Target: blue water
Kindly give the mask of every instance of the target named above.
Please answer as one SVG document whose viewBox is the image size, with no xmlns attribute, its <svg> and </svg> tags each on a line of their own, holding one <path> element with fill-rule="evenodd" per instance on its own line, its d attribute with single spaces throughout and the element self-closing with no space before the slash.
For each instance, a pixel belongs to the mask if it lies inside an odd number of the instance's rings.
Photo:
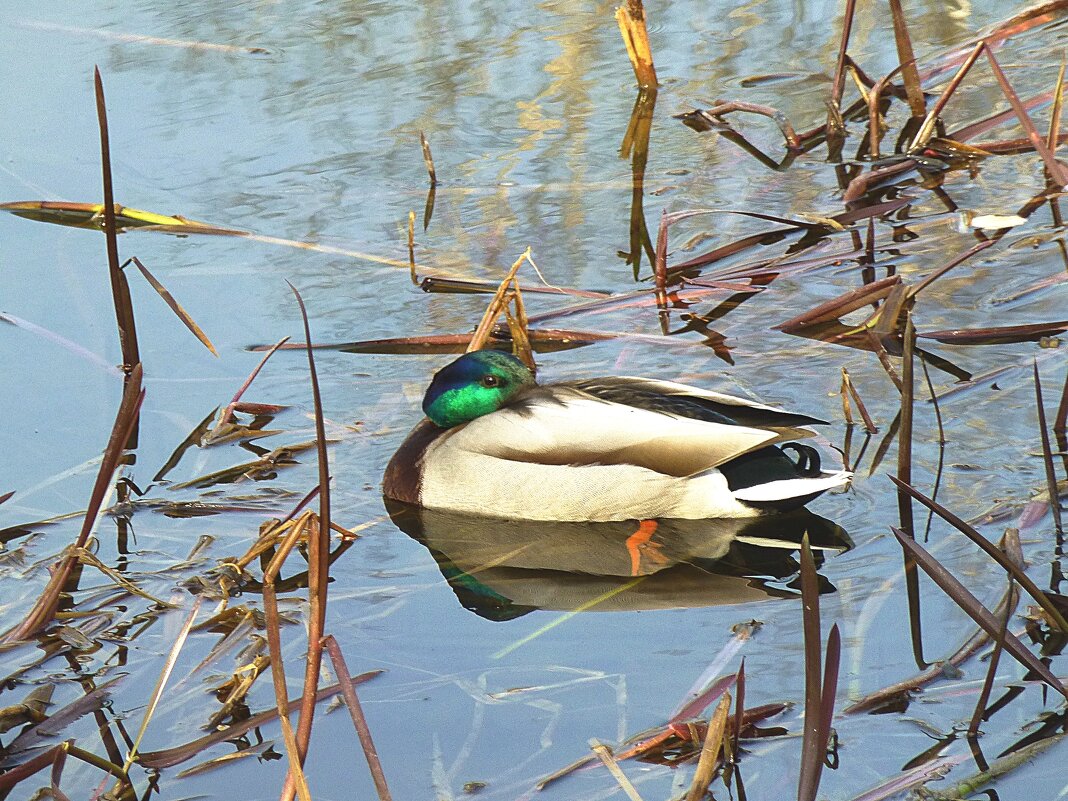
<svg viewBox="0 0 1068 801">
<path fill-rule="evenodd" d="M 91 68 L 100 66 L 107 97 L 116 199 L 131 207 L 187 217 L 272 238 L 182 237 L 135 230 L 120 237 L 121 256 L 139 256 L 213 339 L 219 359 L 198 345 L 139 275 L 130 270 L 147 390 L 137 460 L 128 475 L 143 488 L 198 421 L 230 398 L 261 357 L 248 346 L 303 336 L 288 279 L 302 292 L 318 342 L 469 332 L 480 317 L 486 296 L 423 294 L 407 278 L 407 219 L 415 211 L 419 273 L 495 281 L 527 246 L 550 284 L 613 292 L 648 287 L 649 263 L 643 256 L 639 285 L 619 252 L 630 248 L 631 165 L 619 152 L 636 94 L 610 3 L 184 3 L 177 7 L 134 2 L 93 5 L 58 3 L 11 13 L 0 35 L 2 85 L 0 201 L 43 199 L 98 202 L 102 193 Z M 419 414 L 418 399 L 442 355 L 360 355 L 323 350 L 316 354 L 332 456 L 334 518 L 364 535 L 333 567 L 328 623 L 355 671 L 387 670 L 360 692 L 395 798 L 463 797 L 465 782 L 486 782 L 481 798 L 519 798 L 541 777 L 587 752 L 591 736 L 611 743 L 665 720 L 741 621 L 764 623 L 745 649 L 750 703 L 804 699 L 799 606 L 793 599 L 657 611 L 537 612 L 496 623 L 464 610 L 427 549 L 388 522 L 378 490 L 382 469 Z M 896 497 L 883 474 L 896 468 L 896 445 L 869 477 L 872 457 L 899 406 L 898 394 L 872 354 L 787 336 L 770 328 L 860 284 L 855 262 L 785 277 L 711 325 L 729 338 L 733 367 L 689 334 L 663 341 L 625 338 L 540 358 L 544 378 L 646 373 L 746 394 L 832 421 L 823 433 L 841 447 L 840 368 L 847 367 L 879 426 L 849 493 L 821 497 L 812 510 L 845 528 L 856 546 L 820 569 L 838 591 L 823 598 L 823 621 L 843 626 L 840 703 L 914 672 L 898 551 L 887 526 L 897 523 Z M 711 207 L 794 217 L 840 213 L 840 192 L 822 148 L 801 157 L 788 172 L 770 171 L 715 134 L 696 134 L 671 116 L 724 97 L 774 105 L 803 130 L 822 123 L 840 23 L 839 3 L 769 0 L 735 8 L 691 2 L 649 3 L 650 34 L 660 82 L 649 149 L 644 214 L 654 238 L 661 211 Z M 98 365 L 22 328 L 4 326 L 0 492 L 17 491 L 0 509 L 0 525 L 12 525 L 84 509 L 121 392 L 120 380 Z M 0 311 L 37 324 L 112 363 L 120 360 L 101 235 L 0 215 Z M 944 406 L 948 442 L 940 498 L 968 519 L 1003 498 L 1022 503 L 1044 485 L 1033 399 L 1027 377 L 1020 373 Z M 993 303 L 1066 268 L 1048 208 L 1004 241 L 925 291 L 915 311 L 919 331 L 1064 319 L 1064 285 Z M 216 537 L 203 564 L 146 580 L 164 596 L 218 559 L 245 552 L 263 518 L 284 515 L 317 480 L 309 453 L 272 481 L 176 492 L 156 485 L 148 498 L 258 503 L 263 511 L 178 520 L 144 509 L 134 517 L 133 569 L 157 570 L 180 562 L 203 533 Z M 897 716 L 839 721 L 843 766 L 825 774 L 822 795 L 847 798 L 889 776 L 930 744 L 928 733 Z M 893 244 L 891 222 L 878 222 L 880 277 L 890 263 L 910 283 L 975 243 L 940 202 L 914 187 L 913 242 Z M 317 719 L 308 771 L 315 798 L 371 797 L 373 791 L 344 711 Z M 1041 161 L 1028 155 L 988 160 L 977 179 L 953 172 L 944 187 L 963 208 L 1007 215 L 1042 188 Z M 313 438 L 306 358 L 285 351 L 273 357 L 245 399 L 290 406 L 267 427 L 284 431 L 260 442 L 267 449 Z M 228 655 L 167 694 L 141 748 L 156 750 L 195 738 L 216 703 L 206 691 L 244 664 Z M 922 60 L 957 46 L 1008 12 L 1001 3 L 921 3 L 909 10 L 917 56 Z M 177 612 L 135 638 L 114 709 L 134 732 L 182 614 Z M 247 761 L 184 779 L 164 771 L 160 798 L 273 794 L 285 761 Z M 76 520 L 46 527 L 25 549 L 27 567 L 3 567 L 0 610 L 13 621 L 45 579 L 44 564 L 77 534 Z M 1026 344 L 932 349 L 976 374 L 1041 355 L 1050 415 L 1064 377 L 1064 352 Z M 1063 32 L 1055 27 L 1010 44 L 1000 56 L 1022 96 L 1052 89 Z M 799 740 L 765 740 L 741 766 L 754 797 L 793 791 Z M 767 226 L 748 217 L 721 213 L 680 224 L 670 238 L 675 262 Z M 984 556 L 936 522 L 930 545 L 984 601 L 1001 593 L 1002 576 Z M 888 11 L 860 9 L 850 52 L 876 77 L 896 64 Z M 928 658 L 944 657 L 972 624 L 934 588 L 924 585 Z M 561 320 L 569 328 L 660 336 L 656 310 L 647 306 Z M 955 125 L 979 119 L 1004 103 L 986 67 L 946 111 Z M 907 713 L 944 732 L 971 715 L 975 686 L 913 707 Z M 1031 688 L 991 726 L 989 757 L 1013 741 L 1044 706 Z M 235 444 L 190 452 L 167 478 L 177 482 L 253 459 Z M 914 479 L 929 491 L 939 457 L 933 409 L 917 406 Z M 606 798 L 616 785 L 599 769 L 551 786 L 544 798 Z M 627 765 L 645 798 L 667 797 L 691 770 Z M 1049 518 L 1025 534 L 1025 551 L 1045 585 L 1053 550 Z M 298 695 L 304 646 L 301 626 L 283 628 L 290 694 Z M 776 159 L 783 155 L 779 134 L 766 118 L 732 118 Z M 428 182 L 418 141 L 421 130 L 431 143 L 439 179 L 432 219 L 422 230 Z M 185 677 L 218 640 L 199 631 L 178 664 Z M 104 518 L 97 533 L 101 560 L 120 562 L 112 520 Z M 114 646 L 105 646 L 81 667 L 86 673 L 114 674 Z M 96 786 L 101 774 L 69 761 L 64 786 Z M 101 749 L 90 717 L 75 732 L 82 748 Z M 266 676 L 251 695 L 254 711 L 274 704 Z M 72 667 L 57 658 L 29 676 L 71 675 Z M 530 295 L 531 314 L 560 308 L 558 298 Z M 735 263 L 782 255 L 784 244 L 738 256 Z M 1064 779 L 1038 771 L 1052 798 Z M 818 252 L 853 247 L 845 233 Z M 844 151 L 851 157 L 863 130 L 858 124 Z M 985 665 L 971 663 L 965 680 L 980 679 Z M 261 731 L 284 750 L 276 724 Z M 1021 674 L 1004 658 L 1004 681 Z M 796 711 L 782 725 L 801 730 Z M 996 540 L 1005 523 L 983 528 Z M 1020 135 L 1008 125 L 990 137 Z M 940 391 L 953 380 L 934 372 Z M 79 692 L 63 684 L 64 703 Z"/>
</svg>

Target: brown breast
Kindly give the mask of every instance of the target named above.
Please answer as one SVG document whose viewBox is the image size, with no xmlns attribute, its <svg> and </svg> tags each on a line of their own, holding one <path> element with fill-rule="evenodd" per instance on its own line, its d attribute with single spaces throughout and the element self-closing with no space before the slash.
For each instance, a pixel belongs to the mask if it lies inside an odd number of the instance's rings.
<svg viewBox="0 0 1068 801">
<path fill-rule="evenodd" d="M 424 417 L 413 429 L 395 453 L 388 464 L 383 479 L 383 494 L 388 498 L 414 504 L 420 504 L 420 498 L 423 456 L 428 446 L 436 439 L 447 431 Z"/>
</svg>

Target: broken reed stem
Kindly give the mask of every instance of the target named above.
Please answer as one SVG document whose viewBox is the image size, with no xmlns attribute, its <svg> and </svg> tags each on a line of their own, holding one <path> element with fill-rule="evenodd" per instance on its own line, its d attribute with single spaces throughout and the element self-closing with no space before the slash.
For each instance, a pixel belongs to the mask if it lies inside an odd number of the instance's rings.
<svg viewBox="0 0 1068 801">
<path fill-rule="evenodd" d="M 994 647 L 980 694 L 967 731 L 967 735 L 974 736 L 979 734 L 979 726 L 983 718 L 993 685 L 1001 654 L 1004 648 L 1004 640 L 1015 604 L 1011 602 L 1005 604 L 1005 613 L 1002 619 L 1002 626 L 999 635 L 994 642 Z M 1010 598 L 1015 592 L 1015 583 L 1013 578 L 1010 574 L 1007 593 Z"/>
<path fill-rule="evenodd" d="M 289 768 L 282 794 L 283 799 L 291 797 L 294 786 L 302 801 L 311 801 L 311 796 L 302 767 L 301 752 L 288 715 L 289 708 L 280 638 L 280 622 L 275 585 L 276 576 L 312 517 L 308 515 L 301 518 L 298 524 L 294 526 L 264 571 L 262 589 L 267 636 L 271 665 L 272 678 L 277 708 L 288 760 Z M 302 700 L 301 709 L 305 706 L 306 696 Z M 315 701 L 313 692 L 312 705 Z"/>
<path fill-rule="evenodd" d="M 866 265 L 872 269 L 872 278 L 874 281 L 874 268 L 876 260 L 875 251 L 876 234 L 875 229 L 874 217 L 869 217 L 867 223 L 867 228 L 864 245 L 865 257 Z"/>
<path fill-rule="evenodd" d="M 1035 149 L 1041 156 L 1052 181 L 1059 187 L 1064 187 L 1068 182 L 1068 172 L 1062 164 L 1058 162 L 1035 127 L 1024 106 L 1008 81 L 993 53 L 989 48 L 984 48 L 985 52 L 997 80 L 1005 96 Z"/>
<path fill-rule="evenodd" d="M 975 47 L 953 77 L 923 121 L 908 151 L 912 152 L 926 146 L 935 131 L 936 124 L 945 106 L 966 75 L 985 48 L 985 42 L 980 42 Z"/>
<path fill-rule="evenodd" d="M 912 538 L 896 527 L 890 527 L 901 546 L 946 594 L 984 630 L 991 639 L 997 638 L 1001 625 L 991 611 L 984 607 L 960 581 L 936 559 Z M 1022 666 L 1026 667 L 1062 696 L 1068 699 L 1068 688 L 1032 651 L 1010 632 L 1005 632 L 1004 640 L 1005 648 Z"/>
<path fill-rule="evenodd" d="M 906 321 L 904 334 L 902 365 L 901 420 L 898 442 L 898 464 L 897 475 L 900 482 L 907 485 L 912 484 L 912 447 L 914 392 L 914 363 L 915 331 L 910 312 L 906 312 Z M 914 532 L 911 497 L 899 489 L 898 496 L 898 503 L 900 526 L 909 536 L 914 536 Z"/>
<path fill-rule="evenodd" d="M 416 263 L 414 251 L 414 239 L 415 217 L 414 211 L 410 211 L 408 221 L 408 249 L 409 261 L 410 279 L 413 285 L 419 285 L 416 269 Z"/>
<path fill-rule="evenodd" d="M 1068 735 L 1062 733 L 1053 735 L 1028 744 L 1009 754 L 998 758 L 985 769 L 965 778 L 958 780 L 950 789 L 943 791 L 937 791 L 924 787 L 924 798 L 930 801 L 956 801 L 976 795 L 983 787 L 992 783 L 997 779 L 1024 765 L 1029 764 L 1048 748 L 1060 744 Z"/>
<path fill-rule="evenodd" d="M 423 132 L 424 131 L 420 131 L 420 139 L 423 156 L 425 164 L 428 174 L 431 187 L 436 187 L 438 180 L 436 176 L 436 171 L 429 143 Z"/>
<path fill-rule="evenodd" d="M 939 445 L 944 446 L 947 442 L 945 435 L 939 401 L 931 378 L 929 372 L 926 359 L 921 354 L 920 361 L 924 373 L 925 380 L 934 409 L 939 437 Z"/>
<path fill-rule="evenodd" d="M 813 801 L 816 795 L 824 755 L 818 752 L 818 744 L 821 715 L 821 700 L 823 673 L 821 654 L 820 611 L 818 582 L 807 531 L 802 538 L 800 575 L 801 579 L 802 615 L 805 668 L 805 700 L 801 760 L 798 783 L 798 801 Z"/>
<path fill-rule="evenodd" d="M 686 797 L 684 801 L 699 801 L 703 799 L 713 778 L 723 743 L 723 738 L 731 700 L 730 692 L 724 692 L 716 708 L 710 717 L 695 773 Z"/>
<path fill-rule="evenodd" d="M 377 751 L 374 745 L 371 733 L 355 690 L 351 683 L 351 678 L 341 650 L 333 635 L 327 635 L 322 642 L 329 655 L 342 688 L 342 693 L 354 724 L 378 794 L 380 801 L 391 801 L 391 796 Z"/>
<path fill-rule="evenodd" d="M 145 711 L 140 727 L 122 767 L 123 772 L 128 772 L 136 758 L 140 744 L 161 698 L 164 690 L 176 664 L 178 657 L 193 626 L 203 598 L 199 595 L 194 602 L 191 611 L 174 641 Z M 120 787 L 116 787 L 113 791 L 113 795 L 118 795 Z"/>
<path fill-rule="evenodd" d="M 1037 412 L 1044 466 L 1047 484 L 1047 490 L 1050 496 L 1050 505 L 1057 534 L 1063 537 L 1063 529 L 1060 500 L 1049 435 L 1045 412 L 1040 378 L 1036 359 L 1033 363 L 1033 367 Z"/>
<path fill-rule="evenodd" d="M 911 693 L 922 689 L 927 685 L 944 678 L 946 674 L 946 666 L 960 667 L 990 639 L 982 627 L 977 627 L 957 650 L 945 658 L 939 660 L 911 678 L 896 682 L 866 695 L 859 699 L 842 711 L 842 716 L 872 711 L 905 693 Z M 1020 550 L 1018 536 L 1012 536 L 1014 529 L 1009 529 L 998 545 L 1013 563 L 1022 568 L 1023 558 Z M 1019 600 L 1018 593 L 1011 597 L 1007 594 L 1002 596 L 993 611 L 996 615 L 1005 614 L 1005 606 L 1009 604 L 1014 611 Z"/>
<path fill-rule="evenodd" d="M 914 286 L 910 287 L 909 297 L 913 299 L 925 288 L 954 268 L 978 253 L 995 245 L 1000 240 L 997 236 L 978 243 L 933 272 Z"/>
<path fill-rule="evenodd" d="M 505 314 L 513 340 L 513 352 L 535 373 L 536 368 L 530 343 L 527 318 L 516 274 L 523 261 L 527 261 L 537 271 L 537 265 L 533 262 L 529 247 L 515 261 L 491 300 L 468 345 L 466 352 L 472 352 L 483 348 L 488 340 L 495 324 L 501 313 Z M 515 307 L 514 315 L 508 311 L 509 304 Z"/>
<path fill-rule="evenodd" d="M 1068 429 L 1068 394 L 1068 374 L 1066 374 L 1055 420 L 1053 430 L 1066 474 L 1068 474 Z"/>
<path fill-rule="evenodd" d="M 889 0 L 893 21 L 895 39 L 907 97 L 911 112 L 912 118 L 922 118 L 925 113 L 925 101 L 906 20 L 902 6 L 901 0 Z"/>
<path fill-rule="evenodd" d="M 641 797 L 628 778 L 623 772 L 616 761 L 610 748 L 595 739 L 591 739 L 589 743 L 590 747 L 605 766 L 631 801 L 642 801 Z"/>
<path fill-rule="evenodd" d="M 103 190 L 103 218 L 110 278 L 123 362 L 122 368 L 128 375 L 140 361 L 134 317 L 128 283 L 120 266 L 117 244 L 117 237 L 108 127 L 106 108 L 101 76 L 98 68 L 94 66 L 94 85 L 100 137 Z"/>
<path fill-rule="evenodd" d="M 880 79 L 873 85 L 867 99 L 869 119 L 869 155 L 872 161 L 879 159 L 879 145 L 883 133 L 883 129 L 879 106 L 882 93 L 895 75 L 902 69 L 900 65 Z"/>
<path fill-rule="evenodd" d="M 841 650 L 841 636 L 838 624 L 834 623 L 829 631 L 825 649 L 824 670 L 821 698 L 821 712 L 819 721 L 818 752 L 826 758 L 827 748 L 832 725 L 839 673 Z"/>
<path fill-rule="evenodd" d="M 257 540 L 241 558 L 225 563 L 243 570 L 256 558 L 279 543 L 281 536 L 284 543 L 284 537 L 299 536 L 309 524 L 310 520 L 314 516 L 314 512 L 307 510 L 294 520 L 277 523 L 261 533 Z"/>
<path fill-rule="evenodd" d="M 730 101 L 726 102 L 718 102 L 713 106 L 703 111 L 703 115 L 710 117 L 718 117 L 736 111 L 746 112 L 770 118 L 776 123 L 784 137 L 787 148 L 792 151 L 802 151 L 803 147 L 794 127 L 784 113 L 770 106 L 741 101 Z"/>
<path fill-rule="evenodd" d="M 743 656 L 736 676 L 735 689 L 736 693 L 735 702 L 735 713 L 733 725 L 731 754 L 732 762 L 737 762 L 739 758 L 739 743 L 744 722 L 745 702 L 745 657 Z"/>
<path fill-rule="evenodd" d="M 120 766 L 75 746 L 73 740 L 67 740 L 42 752 L 22 763 L 9 769 L 0 776 L 0 792 L 6 793 L 17 784 L 48 766 L 53 765 L 52 783 L 52 791 L 58 801 L 62 801 L 62 796 L 56 793 L 63 764 L 68 754 L 77 759 L 112 775 L 119 781 L 118 785 L 124 792 L 116 797 L 122 801 L 133 798 L 131 791 L 132 784 L 128 776 L 124 774 Z"/>
<path fill-rule="evenodd" d="M 1059 131 L 1063 104 L 1064 84 L 1066 69 L 1066 63 L 1062 60 L 1055 89 L 1046 144 L 1050 151 L 1055 151 L 1059 143 Z"/>
<path fill-rule="evenodd" d="M 631 158 L 631 199 L 629 221 L 629 258 L 635 281 L 639 279 L 641 259 L 644 251 L 651 265 L 656 261 L 644 211 L 644 187 L 652 122 L 657 98 L 656 87 L 639 89 L 626 131 L 620 146 L 620 158 Z"/>
<path fill-rule="evenodd" d="M 642 0 L 627 0 L 626 5 L 616 9 L 615 16 L 639 87 L 656 87 L 658 83 L 648 38 L 645 15 Z"/>
<path fill-rule="evenodd" d="M 836 66 L 830 94 L 829 107 L 828 128 L 840 131 L 844 130 L 841 117 L 840 108 L 844 90 L 845 68 L 848 48 L 855 11 L 856 0 L 846 0 L 841 38 Z"/>
<path fill-rule="evenodd" d="M 122 270 L 131 263 L 135 265 L 145 279 L 186 327 L 214 356 L 219 357 L 218 353 L 210 339 L 206 334 L 166 287 L 162 284 L 137 257 L 133 256 L 121 265 Z"/>
<path fill-rule="evenodd" d="M 802 537 L 801 558 L 801 580 L 805 666 L 805 706 L 801 758 L 798 782 L 798 801 L 815 801 L 825 760 L 838 679 L 840 656 L 840 635 L 837 623 L 832 626 L 827 640 L 825 658 L 821 663 L 821 625 L 819 607 L 819 584 L 807 533 Z"/>
<path fill-rule="evenodd" d="M 73 548 L 65 552 L 43 591 L 21 624 L 3 635 L 0 641 L 8 642 L 24 640 L 41 630 L 52 621 L 59 604 L 60 596 L 77 561 L 76 550 L 84 548 L 100 512 L 100 508 L 134 429 L 145 393 L 141 386 L 143 374 L 141 364 L 137 362 L 129 374 L 110 437 L 104 452 L 80 531 Z"/>
<path fill-rule="evenodd" d="M 661 311 L 665 310 L 667 302 L 666 288 L 667 280 L 667 269 L 666 265 L 667 251 L 667 235 L 669 223 L 669 219 L 666 209 L 662 211 L 658 230 L 653 261 L 655 288 L 655 296 L 657 305 Z"/>
<path fill-rule="evenodd" d="M 208 435 L 206 439 L 211 439 L 212 435 L 219 431 L 224 424 L 229 423 L 232 419 L 235 406 L 261 371 L 271 356 L 289 340 L 290 336 L 285 336 L 272 346 L 265 354 L 243 383 L 237 390 L 221 416 L 219 422 Z"/>
<path fill-rule="evenodd" d="M 304 330 L 315 416 L 320 508 L 318 519 L 310 521 L 308 538 L 308 641 L 303 691 L 304 701 L 301 707 L 296 734 L 297 757 L 302 766 L 307 753 L 315 710 L 315 696 L 318 686 L 323 650 L 321 641 L 324 635 L 329 565 L 329 538 L 331 526 L 330 509 L 330 483 L 329 466 L 326 450 L 326 437 L 320 389 L 315 365 L 309 321 L 304 302 L 296 288 L 290 284 L 300 310 Z M 286 781 L 281 797 L 287 801 L 293 797 L 292 770 Z"/>
<path fill-rule="evenodd" d="M 850 427 L 854 425 L 850 402 L 850 395 L 848 391 L 848 383 L 849 381 L 847 369 L 843 366 L 841 369 L 842 377 L 840 389 L 840 393 L 843 410 L 843 414 L 846 424 Z"/>
<path fill-rule="evenodd" d="M 279 713 L 276 705 L 245 720 L 235 721 L 230 725 L 186 743 L 162 750 L 150 752 L 142 752 L 138 761 L 141 766 L 157 769 L 173 767 L 195 757 L 207 748 L 239 737 L 251 730 L 269 723 L 277 717 Z M 340 683 L 321 688 L 316 695 L 316 703 L 337 696 L 341 691 Z M 353 684 L 360 684 L 382 674 L 380 669 L 357 675 L 353 680 Z M 302 697 L 287 700 L 285 708 L 288 714 L 294 712 L 303 701 Z"/>
<path fill-rule="evenodd" d="M 885 347 L 876 334 L 870 329 L 865 329 L 864 333 L 879 360 L 881 365 L 899 392 L 903 389 L 901 379 L 894 368 L 889 355 Z"/>
<path fill-rule="evenodd" d="M 867 410 L 865 405 L 852 381 L 847 369 L 843 366 L 842 371 L 842 384 L 843 392 L 847 392 L 855 404 L 864 422 L 866 432 L 870 434 L 877 433 L 878 429 Z M 843 397 L 843 405 L 846 411 L 847 423 L 852 424 L 851 414 L 849 411 L 849 404 L 844 394 Z"/>
<path fill-rule="evenodd" d="M 1055 603 L 1033 582 L 1020 565 L 1002 550 L 996 547 L 971 526 L 937 502 L 921 493 L 910 485 L 901 484 L 895 477 L 889 478 L 902 490 L 929 509 L 930 509 L 967 537 L 1011 575 L 1042 609 L 1046 611 L 1054 625 L 1063 632 L 1068 633 L 1068 623 L 1058 609 Z"/>
</svg>

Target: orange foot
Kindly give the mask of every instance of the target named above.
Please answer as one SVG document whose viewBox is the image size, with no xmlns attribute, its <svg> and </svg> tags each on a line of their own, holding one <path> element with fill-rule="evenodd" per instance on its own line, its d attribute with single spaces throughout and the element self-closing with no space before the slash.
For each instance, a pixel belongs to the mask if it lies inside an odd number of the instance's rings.
<svg viewBox="0 0 1068 801">
<path fill-rule="evenodd" d="M 641 568 L 641 560 L 643 555 L 657 565 L 662 565 L 668 562 L 669 558 L 661 553 L 661 544 L 651 542 L 651 538 L 658 529 L 658 523 L 654 520 L 641 520 L 639 524 L 638 530 L 627 538 L 626 546 L 631 558 L 631 576 L 637 576 L 642 575 Z"/>
</svg>

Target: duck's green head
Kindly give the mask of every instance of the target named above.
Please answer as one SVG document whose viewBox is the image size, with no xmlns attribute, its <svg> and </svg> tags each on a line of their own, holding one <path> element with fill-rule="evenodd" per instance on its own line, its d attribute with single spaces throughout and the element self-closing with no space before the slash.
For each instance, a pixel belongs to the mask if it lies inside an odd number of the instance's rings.
<svg viewBox="0 0 1068 801">
<path fill-rule="evenodd" d="M 469 421 L 499 409 L 511 400 L 521 388 L 536 384 L 534 376 L 525 364 L 510 354 L 492 350 L 481 350 L 465 354 L 436 373 L 424 397 L 422 407 L 428 418 L 440 427 L 449 428 Z"/>
</svg>

